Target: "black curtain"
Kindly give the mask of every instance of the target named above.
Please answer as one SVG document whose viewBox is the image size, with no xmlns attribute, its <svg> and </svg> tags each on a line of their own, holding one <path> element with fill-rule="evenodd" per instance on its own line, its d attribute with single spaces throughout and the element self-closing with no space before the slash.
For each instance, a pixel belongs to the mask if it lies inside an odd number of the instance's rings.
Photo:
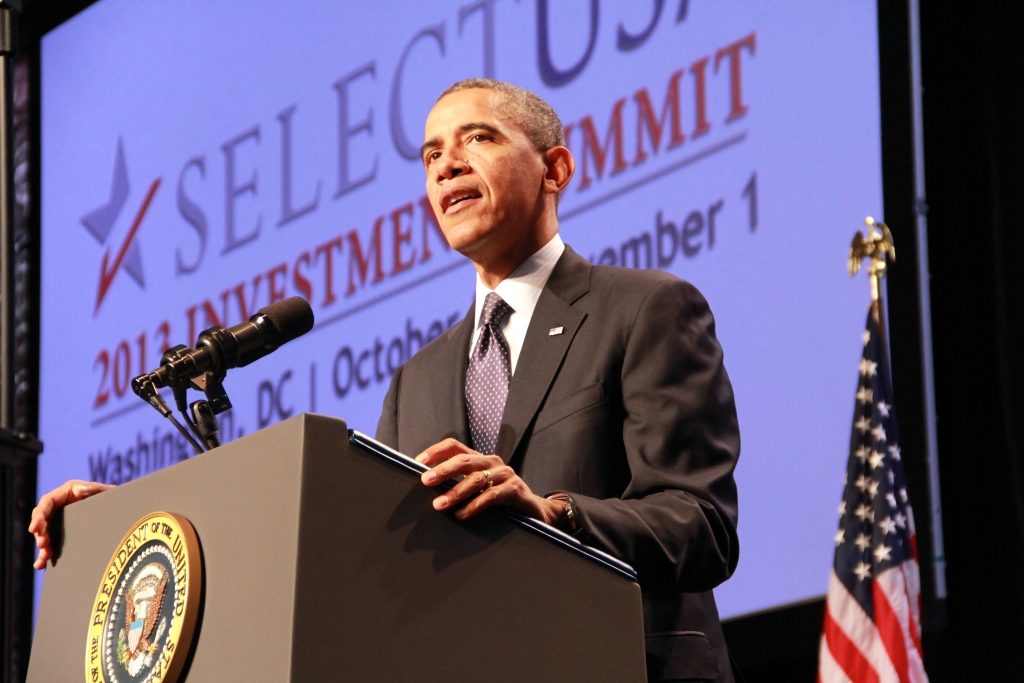
<svg viewBox="0 0 1024 683">
<path fill-rule="evenodd" d="M 1024 502 L 1020 437 L 1024 436 L 1024 225 L 1024 4 L 1014 1 L 983 0 L 971 3 L 927 0 L 921 6 L 926 172 L 939 443 L 949 592 L 943 628 L 927 654 L 937 680 L 1024 680 Z"/>
</svg>

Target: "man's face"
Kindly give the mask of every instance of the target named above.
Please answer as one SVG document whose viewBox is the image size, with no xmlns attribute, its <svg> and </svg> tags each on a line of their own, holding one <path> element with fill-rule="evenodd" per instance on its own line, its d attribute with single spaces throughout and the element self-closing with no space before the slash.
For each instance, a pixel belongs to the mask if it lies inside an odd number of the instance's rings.
<svg viewBox="0 0 1024 683">
<path fill-rule="evenodd" d="M 426 189 L 442 231 L 453 248 L 474 260 L 514 251 L 529 236 L 543 210 L 546 197 L 542 186 L 546 171 L 544 157 L 536 149 L 520 125 L 499 114 L 502 94 L 488 89 L 468 89 L 447 95 L 434 106 L 427 119 L 422 157 L 426 172 Z"/>
</svg>

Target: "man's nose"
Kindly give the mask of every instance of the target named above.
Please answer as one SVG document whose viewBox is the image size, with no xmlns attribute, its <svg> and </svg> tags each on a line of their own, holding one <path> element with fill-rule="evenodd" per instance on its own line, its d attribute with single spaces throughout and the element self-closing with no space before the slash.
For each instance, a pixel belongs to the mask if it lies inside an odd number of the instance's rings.
<svg viewBox="0 0 1024 683">
<path fill-rule="evenodd" d="M 462 155 L 454 151 L 446 151 L 438 161 L 437 168 L 438 180 L 450 180 L 464 173 L 468 170 L 468 165 Z"/>
</svg>

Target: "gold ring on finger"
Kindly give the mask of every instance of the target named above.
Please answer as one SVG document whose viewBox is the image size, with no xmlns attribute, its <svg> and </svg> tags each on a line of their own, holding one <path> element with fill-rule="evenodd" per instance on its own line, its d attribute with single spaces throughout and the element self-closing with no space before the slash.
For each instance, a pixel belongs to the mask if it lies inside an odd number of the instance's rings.
<svg viewBox="0 0 1024 683">
<path fill-rule="evenodd" d="M 491 473 L 487 470 L 484 470 L 483 473 L 486 479 L 487 484 L 484 490 L 491 488 L 494 484 Z"/>
</svg>

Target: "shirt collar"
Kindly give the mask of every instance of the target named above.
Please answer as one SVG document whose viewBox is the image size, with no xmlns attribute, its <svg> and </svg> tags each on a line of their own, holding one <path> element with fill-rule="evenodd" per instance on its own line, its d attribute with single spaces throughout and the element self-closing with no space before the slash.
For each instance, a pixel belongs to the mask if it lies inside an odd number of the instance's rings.
<svg viewBox="0 0 1024 683">
<path fill-rule="evenodd" d="M 488 293 L 495 291 L 512 309 L 516 313 L 531 318 L 539 297 L 557 262 L 564 251 L 565 245 L 557 233 L 550 241 L 521 264 L 492 290 L 488 289 L 477 274 L 476 283 L 475 327 L 478 327 L 485 299 Z"/>
</svg>

